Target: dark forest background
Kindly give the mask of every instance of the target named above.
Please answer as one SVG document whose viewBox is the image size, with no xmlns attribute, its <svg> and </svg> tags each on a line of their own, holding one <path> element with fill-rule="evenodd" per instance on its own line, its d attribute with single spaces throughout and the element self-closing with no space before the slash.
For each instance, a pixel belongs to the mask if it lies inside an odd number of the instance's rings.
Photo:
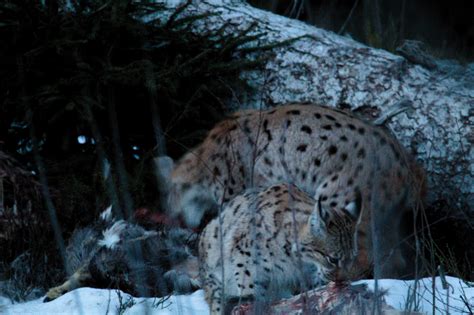
<svg viewBox="0 0 474 315">
<path fill-rule="evenodd" d="M 21 299 L 61 281 L 64 275 L 61 253 L 74 228 L 92 223 L 97 217 L 98 213 L 110 204 L 121 210 L 117 214 L 134 220 L 135 209 L 146 208 L 153 212 L 159 212 L 159 193 L 154 172 L 153 157 L 165 153 L 177 158 L 200 141 L 209 129 L 226 114 L 226 102 L 244 95 L 251 88 L 239 78 L 240 71 L 259 68 L 270 47 L 247 49 L 245 45 L 256 41 L 260 35 L 249 29 L 237 34 L 226 34 L 225 28 L 209 33 L 193 34 L 190 29 L 201 17 L 182 17 L 179 10 L 168 19 L 143 22 L 142 17 L 164 8 L 149 1 L 70 1 L 67 10 L 65 1 L 55 0 L 0 0 L 0 282 L 14 279 L 13 298 Z M 406 1 L 363 0 L 357 1 L 269 1 L 251 0 L 251 4 L 337 32 L 349 35 L 362 42 L 394 52 L 403 39 L 417 39 L 425 42 L 435 57 L 454 58 L 464 63 L 474 60 L 474 1 L 462 0 L 435 2 L 426 0 Z M 439 247 L 443 252 L 449 244 L 449 255 L 459 257 L 460 264 L 455 267 L 460 274 L 469 276 L 470 266 L 465 263 L 464 250 L 451 239 L 440 238 Z M 262 58 L 250 61 L 244 57 L 260 48 Z M 454 239 L 462 239 L 463 235 L 452 235 Z M 454 227 L 453 233 L 463 233 Z"/>
<path fill-rule="evenodd" d="M 310 24 L 342 34 L 346 34 L 359 41 L 373 47 L 382 48 L 394 52 L 396 47 L 405 39 L 420 40 L 426 44 L 431 54 L 438 58 L 453 58 L 465 63 L 474 60 L 474 1 L 468 0 L 437 1 L 425 0 L 270 0 L 249 0 L 248 2 L 257 7 L 290 17 L 297 18 Z"/>
</svg>

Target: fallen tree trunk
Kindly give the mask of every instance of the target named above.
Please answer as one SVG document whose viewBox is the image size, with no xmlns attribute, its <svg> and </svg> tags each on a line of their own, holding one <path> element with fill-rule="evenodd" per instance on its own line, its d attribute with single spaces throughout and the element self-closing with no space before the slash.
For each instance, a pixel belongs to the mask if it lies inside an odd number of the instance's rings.
<svg viewBox="0 0 474 315">
<path fill-rule="evenodd" d="M 309 102 L 336 107 L 350 108 L 374 119 L 389 106 L 403 99 L 412 100 L 413 110 L 395 116 L 387 125 L 404 146 L 413 152 L 426 168 L 429 178 L 428 201 L 446 200 L 451 208 L 466 210 L 474 204 L 474 134 L 472 128 L 474 121 L 474 64 L 467 66 L 440 61 L 428 64 L 416 60 L 426 60 L 403 50 L 404 57 L 382 50 L 368 47 L 353 40 L 303 23 L 254 8 L 240 0 L 199 0 L 187 4 L 180 14 L 189 15 L 212 13 L 199 22 L 196 33 L 226 27 L 227 32 L 240 32 L 253 26 L 251 33 L 260 34 L 257 46 L 271 46 L 271 55 L 260 70 L 244 73 L 246 78 L 254 88 L 254 94 L 248 96 L 245 102 L 235 100 L 233 105 L 242 108 L 260 108 L 291 102 Z M 157 1 L 165 3 L 171 15 L 184 1 Z M 287 41 L 285 45 L 272 45 Z M 254 57 L 259 57 L 257 50 Z"/>
</svg>

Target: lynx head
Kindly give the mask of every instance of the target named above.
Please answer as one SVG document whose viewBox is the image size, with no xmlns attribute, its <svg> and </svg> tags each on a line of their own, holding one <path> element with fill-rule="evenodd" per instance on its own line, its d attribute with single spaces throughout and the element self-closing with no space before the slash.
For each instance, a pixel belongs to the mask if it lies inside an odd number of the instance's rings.
<svg viewBox="0 0 474 315">
<path fill-rule="evenodd" d="M 189 153 L 175 165 L 172 159 L 167 156 L 162 156 L 155 158 L 156 172 L 160 185 L 160 192 L 166 196 L 163 201 L 166 212 L 173 217 L 180 216 L 188 227 L 194 228 L 199 226 L 205 213 L 214 212 L 217 208 L 217 204 L 210 191 L 203 184 L 199 179 L 199 167 L 193 164 L 193 160 Z"/>
<path fill-rule="evenodd" d="M 319 253 L 318 258 L 326 278 L 333 280 L 345 280 L 346 276 L 351 268 L 357 256 L 357 226 L 360 221 L 361 213 L 361 197 L 360 193 L 356 193 L 354 200 L 350 202 L 344 207 L 340 209 L 333 208 L 328 205 L 323 205 L 320 197 L 309 219 L 309 230 L 317 251 Z"/>
</svg>

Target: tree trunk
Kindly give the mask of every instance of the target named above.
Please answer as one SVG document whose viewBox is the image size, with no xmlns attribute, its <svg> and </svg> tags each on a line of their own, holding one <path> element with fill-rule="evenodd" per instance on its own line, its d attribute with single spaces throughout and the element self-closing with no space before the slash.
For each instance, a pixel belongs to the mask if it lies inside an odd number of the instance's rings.
<svg viewBox="0 0 474 315">
<path fill-rule="evenodd" d="M 387 125 L 403 145 L 415 155 L 429 173 L 428 201 L 446 200 L 451 208 L 466 210 L 474 204 L 474 134 L 472 128 L 474 121 L 474 64 L 463 66 L 451 61 L 436 61 L 436 66 L 427 68 L 416 62 L 419 52 L 409 57 L 409 52 L 402 56 L 366 46 L 351 39 L 303 23 L 254 8 L 241 0 L 195 0 L 180 14 L 189 15 L 194 14 L 213 13 L 201 22 L 195 32 L 220 28 L 225 25 L 228 32 L 236 32 L 246 29 L 255 23 L 254 34 L 262 34 L 256 46 L 270 45 L 289 40 L 285 45 L 278 45 L 271 49 L 271 57 L 266 60 L 262 69 L 242 74 L 254 88 L 255 93 L 240 101 L 234 101 L 233 107 L 256 108 L 273 106 L 290 102 L 308 102 L 336 107 L 350 108 L 370 119 L 376 118 L 389 106 L 403 99 L 413 101 L 413 109 L 392 118 Z M 183 1 L 160 0 L 170 8 L 170 15 Z"/>
</svg>

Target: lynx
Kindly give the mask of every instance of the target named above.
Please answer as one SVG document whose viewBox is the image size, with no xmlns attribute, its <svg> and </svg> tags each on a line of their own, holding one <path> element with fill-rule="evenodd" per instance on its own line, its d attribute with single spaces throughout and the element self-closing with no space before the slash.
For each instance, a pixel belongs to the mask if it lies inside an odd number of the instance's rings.
<svg viewBox="0 0 474 315">
<path fill-rule="evenodd" d="M 161 157 L 157 159 L 159 175 L 167 193 L 167 208 L 170 213 L 181 216 L 189 227 L 197 227 L 205 215 L 213 215 L 232 198 L 246 189 L 254 187 L 264 187 L 283 182 L 291 183 L 321 202 L 322 206 L 337 209 L 345 208 L 351 201 L 350 197 L 358 190 L 361 195 L 361 223 L 357 226 L 358 252 L 357 264 L 364 266 L 373 266 L 375 252 L 378 256 L 379 277 L 400 277 L 406 272 L 406 263 L 401 244 L 410 232 L 404 220 L 412 215 L 412 210 L 419 200 L 423 184 L 423 174 L 421 170 L 398 142 L 385 129 L 375 126 L 344 111 L 313 105 L 287 105 L 267 110 L 249 110 L 238 112 L 215 126 L 201 144 L 181 158 L 175 166 L 169 157 Z"/>
<path fill-rule="evenodd" d="M 229 203 L 221 213 L 221 221 L 218 217 L 209 223 L 201 235 L 199 243 L 199 263 L 201 280 L 212 314 L 229 313 L 232 300 L 252 297 L 261 301 L 269 302 L 273 299 L 287 297 L 331 280 L 344 280 L 347 276 L 346 272 L 350 269 L 357 254 L 356 229 L 360 213 L 360 193 L 353 196 L 348 204 L 341 208 L 334 208 L 329 205 L 322 206 L 320 197 L 315 208 L 316 201 L 292 185 L 280 184 L 261 191 L 250 191 L 238 196 Z"/>
</svg>

